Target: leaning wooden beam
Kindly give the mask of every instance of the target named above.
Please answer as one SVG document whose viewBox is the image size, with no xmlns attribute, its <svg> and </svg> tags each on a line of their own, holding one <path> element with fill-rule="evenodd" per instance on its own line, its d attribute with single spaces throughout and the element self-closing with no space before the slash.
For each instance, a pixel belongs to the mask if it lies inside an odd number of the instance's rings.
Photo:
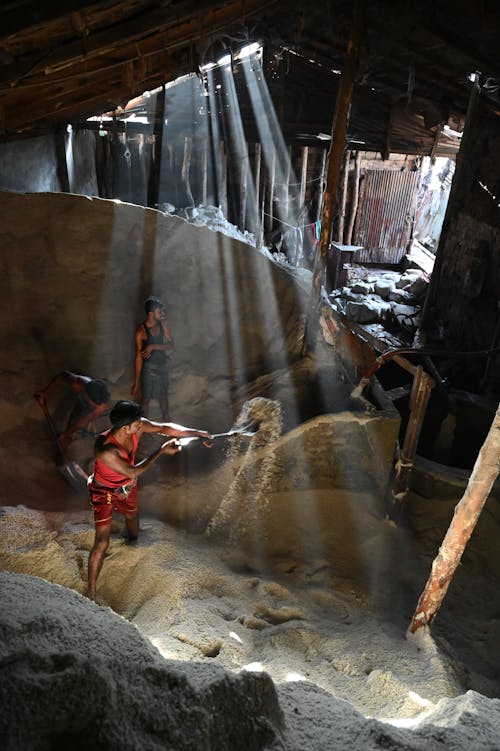
<svg viewBox="0 0 500 751">
<path fill-rule="evenodd" d="M 464 495 L 456 507 L 453 518 L 437 555 L 433 563 L 430 576 L 419 600 L 408 631 L 408 635 L 413 634 L 423 627 L 427 627 L 431 624 L 439 609 L 457 567 L 494 483 L 500 471 L 500 403 L 487 436 L 478 456 L 468 482 Z"/>
<path fill-rule="evenodd" d="M 421 431 L 431 391 L 435 384 L 433 379 L 427 375 L 421 366 L 417 366 L 415 370 L 413 384 L 409 402 L 410 410 L 410 415 L 401 452 L 396 464 L 396 473 L 393 485 L 393 499 L 401 506 L 403 505 L 408 489 L 410 475 L 412 470 Z"/>
<path fill-rule="evenodd" d="M 319 306 L 331 235 L 334 207 L 340 176 L 340 170 L 345 148 L 348 117 L 359 59 L 365 4 L 362 0 L 358 0 L 355 6 L 351 34 L 348 45 L 346 61 L 339 85 L 333 122 L 331 146 L 329 151 L 326 184 L 324 193 L 321 220 L 321 232 L 314 263 L 311 291 L 306 318 L 301 354 L 305 355 L 309 349 L 314 349 L 319 318 Z"/>
</svg>

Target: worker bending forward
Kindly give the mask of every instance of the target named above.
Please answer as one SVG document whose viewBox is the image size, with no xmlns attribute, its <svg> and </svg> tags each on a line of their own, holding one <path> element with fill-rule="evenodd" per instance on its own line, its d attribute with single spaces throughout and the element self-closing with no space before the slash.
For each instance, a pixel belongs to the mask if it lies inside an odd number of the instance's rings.
<svg viewBox="0 0 500 751">
<path fill-rule="evenodd" d="M 109 542 L 113 510 L 124 514 L 129 540 L 137 540 L 139 529 L 138 521 L 137 480 L 162 454 L 174 455 L 180 451 L 180 446 L 176 439 L 182 437 L 199 437 L 210 440 L 212 436 L 208 432 L 188 428 L 170 423 L 161 423 L 153 422 L 141 416 L 140 406 L 137 402 L 123 400 L 116 403 L 109 415 L 112 428 L 97 437 L 95 444 L 95 457 L 94 472 L 89 478 L 89 487 L 95 527 L 95 537 L 88 564 L 88 598 L 95 600 L 97 580 Z M 141 436 L 146 433 L 155 433 L 170 436 L 171 439 L 162 444 L 159 449 L 136 465 L 135 456 Z"/>
</svg>

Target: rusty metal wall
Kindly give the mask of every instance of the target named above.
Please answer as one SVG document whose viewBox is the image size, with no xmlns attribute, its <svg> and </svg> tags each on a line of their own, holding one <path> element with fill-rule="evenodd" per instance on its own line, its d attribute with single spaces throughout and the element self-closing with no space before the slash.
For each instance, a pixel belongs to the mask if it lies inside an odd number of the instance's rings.
<svg viewBox="0 0 500 751">
<path fill-rule="evenodd" d="M 357 251 L 354 261 L 366 263 L 398 264 L 404 255 L 411 236 L 411 230 L 416 208 L 416 198 L 419 172 L 414 172 L 377 169 L 366 171 L 363 183 L 357 215 L 353 244 L 363 246 L 363 250 Z"/>
</svg>

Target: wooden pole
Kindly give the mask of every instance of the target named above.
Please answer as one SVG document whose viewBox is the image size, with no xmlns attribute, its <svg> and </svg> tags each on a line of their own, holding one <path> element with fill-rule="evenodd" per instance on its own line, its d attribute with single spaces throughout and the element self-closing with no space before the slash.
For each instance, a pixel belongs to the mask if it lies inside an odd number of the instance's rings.
<svg viewBox="0 0 500 751">
<path fill-rule="evenodd" d="M 464 495 L 456 507 L 453 518 L 437 555 L 433 563 L 431 573 L 417 606 L 407 633 L 412 635 L 420 628 L 429 626 L 436 615 L 475 526 L 495 480 L 500 472 L 500 403 L 487 436 L 478 456 L 468 482 Z"/>
<path fill-rule="evenodd" d="M 300 215 L 301 209 L 305 203 L 306 191 L 307 172 L 308 160 L 308 154 L 309 150 L 307 146 L 302 146 L 301 173 L 301 180 L 299 200 L 299 204 L 298 208 L 297 215 Z"/>
<path fill-rule="evenodd" d="M 192 150 L 192 136 L 185 136 L 184 141 L 184 145 L 183 162 L 181 172 L 181 178 L 189 206 L 194 206 L 194 200 L 191 189 L 190 182 L 190 173 Z"/>
<path fill-rule="evenodd" d="M 290 196 L 289 187 L 291 171 L 292 147 L 293 146 L 289 145 L 287 155 L 287 159 L 286 164 L 284 170 L 283 191 L 282 206 L 282 220 L 288 221 L 289 211 L 289 200 Z"/>
<path fill-rule="evenodd" d="M 323 187 L 325 179 L 326 162 L 327 154 L 326 149 L 322 149 L 322 156 L 320 174 L 320 181 L 318 201 L 316 217 L 316 221 L 320 221 L 321 217 L 322 201 Z"/>
<path fill-rule="evenodd" d="M 228 218 L 228 207 L 227 184 L 227 160 L 224 143 L 221 139 L 219 146 L 220 172 L 219 200 L 222 212 L 224 217 Z"/>
<path fill-rule="evenodd" d="M 207 199 L 208 177 L 208 151 L 207 144 L 204 144 L 201 155 L 201 171 L 202 193 L 202 202 L 203 206 L 207 206 Z"/>
<path fill-rule="evenodd" d="M 273 149 L 271 165 L 268 182 L 268 201 L 267 208 L 268 206 L 267 217 L 267 230 L 268 234 L 272 234 L 274 219 L 274 197 L 275 183 L 276 161 L 276 151 Z"/>
<path fill-rule="evenodd" d="M 262 162 L 261 157 L 261 144 L 256 142 L 255 147 L 255 193 L 256 215 L 256 226 L 253 230 L 255 233 L 257 247 L 261 248 L 263 237 L 263 206 L 260 205 L 263 192 L 262 184 L 262 173 L 261 166 Z"/>
<path fill-rule="evenodd" d="M 349 170 L 350 154 L 350 150 L 346 150 L 345 155 L 343 169 L 343 175 L 341 195 L 339 217 L 337 238 L 340 244 L 343 244 L 344 240 L 344 229 L 348 186 Z"/>
<path fill-rule="evenodd" d="M 412 390 L 409 401 L 410 415 L 400 455 L 396 465 L 396 474 L 393 485 L 393 496 L 400 506 L 403 505 L 408 488 L 410 474 L 411 474 L 427 406 L 434 383 L 433 379 L 426 374 L 421 365 L 415 368 Z"/>
<path fill-rule="evenodd" d="M 361 162 L 361 156 L 360 152 L 356 152 L 353 185 L 353 189 L 349 222 L 346 235 L 346 245 L 352 245 L 352 239 L 354 224 L 357 212 L 359 199 L 360 166 Z"/>
<path fill-rule="evenodd" d="M 148 192 L 147 205 L 150 207 L 158 206 L 159 198 L 161 167 L 161 157 L 163 142 L 163 138 L 165 115 L 165 87 L 163 86 L 161 90 L 157 95 L 153 131 L 154 139 L 151 145 L 151 157 L 149 178 L 148 185 Z"/>
<path fill-rule="evenodd" d="M 56 155 L 57 169 L 57 174 L 60 186 L 60 192 L 70 193 L 70 185 L 66 154 L 66 127 L 61 126 L 56 129 L 54 136 L 54 142 Z"/>
<path fill-rule="evenodd" d="M 340 176 L 340 171 L 346 140 L 346 134 L 349 110 L 351 104 L 355 78 L 358 67 L 363 25 L 365 1 L 359 0 L 355 6 L 351 34 L 348 45 L 346 61 L 341 77 L 337 97 L 332 129 L 332 137 L 328 160 L 326 184 L 323 200 L 320 239 L 317 247 L 313 270 L 311 293 L 307 310 L 301 354 L 305 355 L 307 351 L 314 348 L 317 332 L 320 299 L 330 243 L 334 207 Z"/>
<path fill-rule="evenodd" d="M 243 232 L 246 228 L 247 208 L 247 189 L 249 158 L 248 144 L 246 144 L 245 152 L 241 166 L 240 193 L 240 213 L 238 226 Z"/>
</svg>

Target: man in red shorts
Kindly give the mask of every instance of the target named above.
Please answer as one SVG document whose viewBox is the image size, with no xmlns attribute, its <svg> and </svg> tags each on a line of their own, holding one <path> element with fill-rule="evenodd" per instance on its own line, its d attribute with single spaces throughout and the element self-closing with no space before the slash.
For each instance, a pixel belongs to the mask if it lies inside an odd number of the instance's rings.
<svg viewBox="0 0 500 751">
<path fill-rule="evenodd" d="M 210 440 L 212 436 L 208 432 L 188 428 L 170 423 L 156 423 L 142 417 L 140 405 L 132 401 L 123 400 L 116 403 L 109 415 L 112 428 L 96 438 L 94 471 L 88 480 L 94 517 L 95 537 L 88 564 L 88 597 L 94 600 L 96 596 L 96 583 L 109 543 L 113 510 L 124 514 L 129 540 L 137 539 L 139 530 L 137 512 L 137 479 L 163 454 L 173 455 L 180 451 L 180 445 L 175 439 L 182 437 L 199 437 Z M 171 439 L 162 444 L 159 449 L 136 465 L 135 457 L 140 438 L 145 433 L 154 433 L 170 436 Z"/>
</svg>

